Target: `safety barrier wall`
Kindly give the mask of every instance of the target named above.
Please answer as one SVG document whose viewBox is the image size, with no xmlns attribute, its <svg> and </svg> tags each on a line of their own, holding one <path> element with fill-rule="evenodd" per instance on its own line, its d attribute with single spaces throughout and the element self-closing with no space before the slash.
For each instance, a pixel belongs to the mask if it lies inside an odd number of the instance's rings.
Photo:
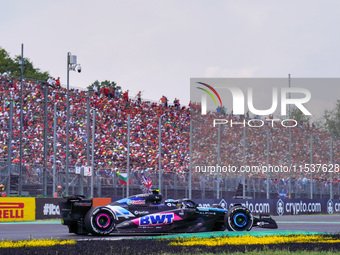
<svg viewBox="0 0 340 255">
<path fill-rule="evenodd" d="M 229 208 L 236 204 L 241 204 L 246 207 L 254 214 L 261 214 L 280 215 L 278 216 L 287 215 L 295 215 L 318 214 L 329 214 L 340 213 L 340 199 L 274 199 L 200 199 L 194 201 L 203 207 L 209 207 L 214 204 L 218 204 L 224 208 Z"/>
<path fill-rule="evenodd" d="M 249 209 L 254 214 L 285 215 L 327 214 L 340 213 L 340 199 L 256 199 L 199 199 L 194 201 L 201 207 L 210 207 L 214 204 L 218 204 L 224 208 L 229 208 L 236 204 L 241 204 Z M 27 221 L 50 219 L 55 219 L 60 217 L 60 210 L 59 203 L 66 200 L 63 198 L 33 198 L 12 197 L 8 198 L 0 198 L 0 222 Z M 118 199 L 104 198 L 93 198 L 93 206 L 104 206 Z"/>
<path fill-rule="evenodd" d="M 60 216 L 60 211 L 59 202 L 65 201 L 65 199 L 61 198 L 36 198 L 36 219 L 52 219 L 59 218 Z"/>
<path fill-rule="evenodd" d="M 10 197 L 3 197 L 5 198 L 0 198 L 0 222 L 26 221 L 31 221 L 36 219 L 35 216 L 36 203 L 35 198 Z"/>
</svg>

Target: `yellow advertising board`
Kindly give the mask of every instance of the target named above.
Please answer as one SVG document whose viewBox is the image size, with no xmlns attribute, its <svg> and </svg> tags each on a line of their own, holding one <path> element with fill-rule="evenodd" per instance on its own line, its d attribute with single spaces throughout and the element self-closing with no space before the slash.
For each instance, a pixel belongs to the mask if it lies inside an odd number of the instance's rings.
<svg viewBox="0 0 340 255">
<path fill-rule="evenodd" d="M 31 198 L 11 197 L 4 197 L 0 198 L 0 222 L 24 221 L 30 221 L 35 220 L 35 210 L 36 206 L 35 202 L 35 198 Z"/>
</svg>

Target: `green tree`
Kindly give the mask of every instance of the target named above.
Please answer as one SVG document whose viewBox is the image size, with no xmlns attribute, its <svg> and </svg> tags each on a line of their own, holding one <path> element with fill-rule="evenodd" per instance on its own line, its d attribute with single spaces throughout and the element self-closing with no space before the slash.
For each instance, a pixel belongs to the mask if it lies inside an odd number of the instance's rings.
<svg viewBox="0 0 340 255">
<path fill-rule="evenodd" d="M 310 120 L 310 116 L 305 115 L 299 108 L 295 107 L 294 106 L 291 110 L 290 115 L 290 119 L 294 119 L 295 120 L 301 125 L 306 125 Z"/>
<path fill-rule="evenodd" d="M 13 71 L 15 67 L 14 66 L 15 63 L 14 62 L 10 57 L 9 55 L 4 49 L 0 48 L 0 73 L 11 72 Z"/>
<path fill-rule="evenodd" d="M 106 87 L 113 88 L 116 90 L 118 90 L 121 94 L 121 87 L 117 85 L 114 81 L 109 81 L 107 80 L 100 82 L 97 79 L 96 81 L 92 83 L 92 84 L 87 87 L 89 91 L 90 90 L 94 90 L 95 86 L 96 86 L 99 92 L 100 88 Z"/>
<path fill-rule="evenodd" d="M 340 100 L 337 100 L 337 102 L 335 108 L 332 110 L 326 110 L 324 113 L 323 120 L 324 118 L 325 125 L 328 131 L 333 135 L 337 137 L 340 137 Z"/>
<path fill-rule="evenodd" d="M 1 48 L 0 49 L 0 73 L 8 73 L 12 76 L 16 77 L 20 77 L 21 75 L 21 66 L 19 63 L 20 59 L 21 61 L 21 56 L 17 56 L 13 59 L 10 57 L 7 51 Z M 28 58 L 24 58 L 24 67 L 23 72 L 24 78 L 37 80 L 46 81 L 50 75 L 48 72 L 42 72 L 39 68 L 35 68 L 32 62 Z"/>
</svg>

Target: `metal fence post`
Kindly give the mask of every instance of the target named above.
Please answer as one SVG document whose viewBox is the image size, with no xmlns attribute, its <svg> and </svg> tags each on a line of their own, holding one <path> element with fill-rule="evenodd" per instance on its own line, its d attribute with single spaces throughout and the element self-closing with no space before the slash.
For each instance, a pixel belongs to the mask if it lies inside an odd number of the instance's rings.
<svg viewBox="0 0 340 255">
<path fill-rule="evenodd" d="M 165 185 L 165 199 L 169 198 L 168 197 L 168 185 Z"/>
<path fill-rule="evenodd" d="M 246 128 L 244 125 L 243 132 L 243 165 L 245 169 L 246 163 Z M 244 200 L 245 198 L 245 192 L 246 194 L 245 185 L 245 170 L 243 173 L 243 194 L 242 196 Z"/>
<path fill-rule="evenodd" d="M 269 171 L 267 171 L 266 178 L 267 181 L 266 194 L 267 199 L 271 198 L 270 197 L 270 190 L 269 175 Z M 269 169 L 269 145 L 270 147 L 269 140 L 269 131 L 267 128 L 267 169 Z"/>
<path fill-rule="evenodd" d="M 94 159 L 95 143 L 95 133 L 96 117 L 96 112 L 94 108 L 93 111 L 93 118 L 92 135 L 92 166 L 91 183 L 91 196 L 93 199 L 94 191 L 94 176 L 95 172 L 94 167 Z"/>
<path fill-rule="evenodd" d="M 80 194 L 83 195 L 84 195 L 84 167 L 81 167 L 80 170 L 80 176 L 79 174 L 80 178 L 79 176 L 80 180 Z"/>
<path fill-rule="evenodd" d="M 330 199 L 333 199 L 333 171 L 331 171 L 330 174 Z M 333 164 L 333 138 L 331 138 L 330 143 L 330 164 Z"/>
<path fill-rule="evenodd" d="M 291 132 L 291 128 L 289 128 L 289 166 L 291 169 L 292 165 L 292 152 L 291 139 L 292 141 Z M 288 193 L 289 198 L 293 197 L 292 196 L 291 193 L 292 195 L 291 179 L 292 177 L 291 172 L 293 171 L 289 171 L 288 189 L 289 190 Z"/>
<path fill-rule="evenodd" d="M 310 139 L 310 167 L 313 163 L 313 134 L 311 134 Z M 310 182 L 310 198 L 313 199 L 313 173 L 311 170 L 310 173 L 311 177 Z"/>
<path fill-rule="evenodd" d="M 44 89 L 44 161 L 43 180 L 43 196 L 46 197 L 47 195 L 47 145 L 48 147 L 47 142 L 48 122 L 48 86 L 45 82 Z"/>
<path fill-rule="evenodd" d="M 53 184 L 52 191 L 53 197 L 56 192 L 56 154 L 56 142 L 57 124 L 57 114 L 56 116 L 57 106 L 56 102 L 55 100 L 54 109 L 54 116 L 53 133 L 53 168 Z"/>
<path fill-rule="evenodd" d="M 98 181 L 96 181 L 97 185 L 97 196 L 100 197 L 101 197 L 101 191 L 102 177 L 101 176 L 97 176 L 96 180 Z"/>
<path fill-rule="evenodd" d="M 86 127 L 87 125 L 86 134 L 86 149 L 87 163 L 87 167 L 90 167 L 91 163 L 90 162 L 90 93 L 88 90 L 87 97 L 87 110 L 86 108 L 87 113 L 86 122 L 87 122 Z M 90 183 L 88 180 L 88 176 L 87 178 L 87 195 L 89 195 Z"/>
<path fill-rule="evenodd" d="M 161 137 L 161 116 L 159 119 L 159 190 L 161 194 L 162 192 L 162 161 L 161 156 L 162 146 L 161 142 L 162 144 Z"/>
<path fill-rule="evenodd" d="M 189 150 L 189 178 L 188 183 L 189 195 L 189 199 L 192 199 L 192 142 L 193 122 L 191 118 L 190 119 L 190 133 Z"/>
<path fill-rule="evenodd" d="M 221 139 L 221 125 L 218 125 L 218 147 L 217 149 L 218 155 L 217 164 L 219 168 L 220 166 L 220 161 L 221 153 L 220 155 Z M 216 194 L 217 192 L 216 198 L 218 199 L 221 197 L 219 196 L 220 190 L 220 174 L 221 173 L 217 172 L 217 177 Z"/>
<path fill-rule="evenodd" d="M 71 182 L 72 184 L 72 194 L 75 194 L 75 181 Z"/>
<path fill-rule="evenodd" d="M 20 143 L 20 152 L 19 179 L 19 188 L 18 192 L 20 197 L 22 194 L 22 170 L 23 154 L 22 152 L 23 148 L 23 144 L 22 146 L 23 140 L 22 142 L 23 134 L 23 81 L 24 67 L 23 69 L 24 63 L 23 52 L 24 48 L 24 44 L 22 44 L 21 47 L 21 77 L 20 96 L 20 139 L 19 137 Z"/>
<path fill-rule="evenodd" d="M 127 130 L 128 128 L 127 137 L 127 180 L 126 191 L 127 189 L 126 194 L 127 194 L 126 197 L 129 197 L 130 193 L 129 195 L 129 187 L 130 171 L 130 114 L 128 114 L 128 123 L 127 123 L 128 125 Z"/>
<path fill-rule="evenodd" d="M 9 103 L 10 105 L 9 122 L 9 131 L 8 148 L 8 177 L 6 191 L 7 189 L 6 193 L 8 194 L 9 197 L 10 193 L 10 187 L 11 181 L 10 183 L 11 176 L 12 150 L 12 139 L 13 121 L 13 102 L 12 99 Z"/>
<path fill-rule="evenodd" d="M 178 198 L 178 185 L 177 178 L 177 174 L 178 173 L 174 172 L 174 189 L 175 193 L 174 191 L 175 198 Z"/>
<path fill-rule="evenodd" d="M 291 169 L 292 163 L 292 152 L 291 141 L 292 139 L 291 134 L 291 130 L 289 127 L 289 164 Z M 288 193 L 290 199 L 292 197 L 291 194 L 292 193 L 291 188 L 291 171 L 289 171 L 288 189 L 289 190 Z M 291 107 L 289 103 L 288 108 L 288 114 L 289 120 L 291 117 Z M 291 77 L 289 73 L 288 75 L 288 86 L 290 89 L 291 85 Z M 289 91 L 289 99 L 291 99 L 291 94 Z"/>
<path fill-rule="evenodd" d="M 116 176 L 116 172 L 114 172 L 113 177 L 113 182 L 114 194 L 114 198 L 117 198 L 117 185 Z"/>
<path fill-rule="evenodd" d="M 70 53 L 68 53 L 67 56 L 67 93 L 66 97 L 67 102 L 66 127 L 66 165 L 65 163 L 66 169 L 66 184 L 65 191 L 67 197 L 69 194 L 69 124 L 70 110 L 70 106 L 69 83 L 69 69 L 70 57 Z"/>
<path fill-rule="evenodd" d="M 205 181 L 206 181 L 204 177 L 201 177 L 201 182 L 200 180 L 201 186 L 201 199 L 205 199 Z"/>
</svg>

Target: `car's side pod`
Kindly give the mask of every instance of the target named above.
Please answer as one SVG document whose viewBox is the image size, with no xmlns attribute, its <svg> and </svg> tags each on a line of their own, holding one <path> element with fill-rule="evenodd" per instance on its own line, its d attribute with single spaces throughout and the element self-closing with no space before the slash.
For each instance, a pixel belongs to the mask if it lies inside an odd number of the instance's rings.
<svg viewBox="0 0 340 255">
<path fill-rule="evenodd" d="M 260 214 L 259 218 L 254 217 L 254 220 L 253 227 L 259 227 L 264 228 L 277 229 L 278 227 L 276 221 L 271 218 L 268 214 Z"/>
</svg>

